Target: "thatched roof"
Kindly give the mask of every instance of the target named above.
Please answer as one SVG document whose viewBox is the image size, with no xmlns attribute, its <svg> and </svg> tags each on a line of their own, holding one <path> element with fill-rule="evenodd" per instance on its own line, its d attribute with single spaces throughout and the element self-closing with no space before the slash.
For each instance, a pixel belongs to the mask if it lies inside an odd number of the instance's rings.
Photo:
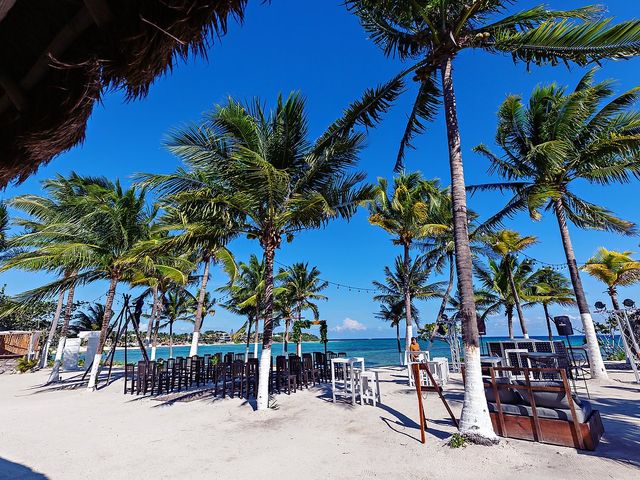
<svg viewBox="0 0 640 480">
<path fill-rule="evenodd" d="M 94 105 L 104 91 L 110 88 L 123 88 L 128 100 L 145 96 L 154 78 L 173 68 L 176 61 L 192 54 L 205 55 L 208 44 L 217 36 L 226 32 L 228 19 L 234 17 L 240 20 L 247 0 L 0 0 L 0 188 L 12 181 L 21 181 L 55 156 L 84 140 L 86 123 Z"/>
</svg>

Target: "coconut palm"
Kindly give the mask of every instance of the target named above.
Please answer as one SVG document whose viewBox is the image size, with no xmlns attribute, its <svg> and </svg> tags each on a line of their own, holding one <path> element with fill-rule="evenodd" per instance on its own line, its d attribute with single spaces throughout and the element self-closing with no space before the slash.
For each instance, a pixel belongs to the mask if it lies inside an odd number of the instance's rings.
<svg viewBox="0 0 640 480">
<path fill-rule="evenodd" d="M 315 320 L 319 320 L 319 314 L 318 305 L 311 300 L 327 300 L 327 297 L 319 293 L 328 287 L 328 283 L 320 279 L 320 271 L 314 266 L 310 271 L 307 263 L 298 262 L 281 270 L 283 288 L 287 289 L 285 294 L 292 300 L 296 314 L 296 321 L 301 322 L 303 310 L 311 310 Z M 284 352 L 288 351 L 287 347 L 289 338 L 289 321 L 285 321 L 284 344 Z M 295 339 L 297 347 L 297 354 L 301 357 L 301 336 L 297 335 Z"/>
<path fill-rule="evenodd" d="M 159 328 L 169 327 L 169 358 L 173 358 L 173 328 L 176 321 L 180 321 L 191 322 L 193 313 L 197 310 L 197 298 L 186 289 L 174 286 L 164 293 L 162 300 L 163 307 L 161 315 L 164 322 Z"/>
<path fill-rule="evenodd" d="M 297 94 L 291 94 L 287 99 L 278 98 L 276 108 L 268 113 L 258 100 L 246 106 L 232 99 L 225 105 L 219 107 L 201 124 L 185 128 L 172 134 L 168 148 L 183 160 L 190 169 L 197 169 L 199 177 L 166 187 L 164 191 L 175 195 L 204 184 L 213 186 L 200 197 L 208 198 L 213 206 L 230 209 L 241 217 L 236 231 L 258 240 L 263 250 L 265 267 L 264 318 L 263 345 L 260 366 L 260 376 L 267 379 L 271 360 L 274 297 L 273 271 L 275 253 L 284 238 L 289 242 L 302 230 L 321 227 L 334 217 L 350 218 L 355 212 L 358 205 L 370 197 L 371 188 L 358 186 L 366 175 L 348 172 L 356 163 L 364 135 L 349 132 L 354 123 L 353 108 L 349 109 L 344 118 L 333 124 L 315 142 L 309 141 L 304 99 Z M 268 382 L 260 382 L 257 403 L 260 411 L 268 407 Z"/>
<path fill-rule="evenodd" d="M 599 280 L 607 285 L 607 292 L 610 296 L 614 310 L 620 310 L 617 288 L 620 286 L 628 286 L 640 282 L 640 262 L 635 260 L 631 256 L 633 252 L 627 251 L 619 252 L 600 247 L 595 255 L 588 259 L 584 266 L 580 268 L 593 277 Z"/>
<path fill-rule="evenodd" d="M 395 261 L 393 270 L 387 265 L 384 269 L 385 279 L 384 283 L 376 281 L 372 282 L 378 293 L 373 297 L 374 301 L 380 302 L 386 305 L 388 309 L 394 309 L 399 299 L 404 300 L 403 314 L 406 307 L 406 292 L 409 292 L 411 300 L 410 306 L 412 315 L 418 313 L 414 304 L 414 300 L 424 300 L 441 296 L 443 282 L 429 283 L 429 278 L 432 272 L 432 268 L 426 256 L 421 256 L 410 262 L 408 271 L 405 270 L 405 262 L 403 257 L 398 256 Z M 415 319 L 417 326 L 419 320 L 416 315 Z"/>
<path fill-rule="evenodd" d="M 400 338 L 400 323 L 406 316 L 404 312 L 405 304 L 403 296 L 393 299 L 386 297 L 380 305 L 380 310 L 375 315 L 375 317 L 389 323 L 392 328 L 395 328 L 396 332 L 396 336 L 399 359 L 399 364 L 402 364 L 403 360 L 402 349 Z M 412 303 L 412 319 L 417 321 L 419 313 L 417 308 Z"/>
<path fill-rule="evenodd" d="M 42 187 L 47 196 L 29 194 L 16 197 L 9 202 L 11 206 L 24 212 L 27 216 L 14 218 L 15 225 L 23 228 L 23 232 L 10 239 L 10 246 L 14 248 L 6 258 L 1 270 L 16 268 L 31 271 L 47 271 L 56 273 L 66 287 L 59 290 L 56 312 L 47 337 L 42 357 L 42 367 L 46 363 L 49 349 L 54 336 L 62 311 L 65 293 L 67 293 L 67 300 L 53 368 L 48 382 L 59 380 L 59 368 L 72 314 L 76 281 L 72 280 L 80 270 L 90 264 L 90 247 L 82 242 L 85 227 L 82 218 L 90 213 L 86 208 L 87 204 L 85 200 L 92 181 L 72 172 L 68 178 L 59 175 L 42 183 Z"/>
<path fill-rule="evenodd" d="M 462 433 L 473 439 L 496 439 L 486 405 L 480 365 L 480 352 L 473 298 L 473 269 L 467 229 L 465 186 L 460 135 L 453 78 L 453 61 L 461 51 L 469 49 L 510 55 L 516 61 L 537 65 L 554 65 L 571 62 L 581 65 L 609 58 L 625 58 L 640 53 L 640 22 L 634 20 L 612 26 L 609 20 L 598 20 L 602 7 L 592 6 L 565 11 L 550 10 L 543 6 L 533 7 L 521 12 L 507 13 L 507 8 L 516 0 L 419 0 L 408 2 L 389 0 L 347 0 L 346 4 L 358 17 L 372 40 L 382 48 L 386 56 L 412 62 L 394 78 L 374 90 L 368 90 L 357 106 L 369 105 L 368 124 L 374 124 L 398 96 L 406 90 L 405 79 L 412 75 L 417 85 L 417 92 L 399 148 L 397 166 L 401 165 L 406 148 L 411 146 L 412 138 L 424 130 L 425 122 L 433 119 L 443 99 L 449 150 L 455 233 L 457 283 L 464 304 L 461 314 L 465 322 L 465 399 L 460 425 Z"/>
<path fill-rule="evenodd" d="M 562 274 L 549 268 L 542 268 L 534 273 L 533 284 L 534 294 L 539 298 L 539 303 L 542 304 L 545 315 L 549 340 L 553 341 L 553 335 L 551 327 L 551 321 L 552 317 L 549 313 L 549 305 L 555 305 L 567 306 L 575 304 L 575 298 L 569 280 Z"/>
<path fill-rule="evenodd" d="M 640 111 L 627 109 L 638 97 L 640 89 L 634 89 L 612 99 L 611 82 L 594 83 L 595 69 L 585 75 L 572 92 L 554 85 L 536 87 L 527 106 L 519 96 L 509 96 L 499 110 L 496 141 L 505 153 L 499 158 L 484 145 L 475 148 L 491 160 L 491 169 L 506 180 L 499 183 L 476 186 L 475 190 L 506 190 L 515 193 L 504 209 L 493 218 L 496 222 L 521 210 L 527 210 L 532 219 L 537 220 L 542 217 L 541 209 L 551 212 L 556 216 L 585 335 L 592 376 L 596 378 L 607 377 L 588 304 L 581 280 L 568 226 L 569 221 L 580 228 L 611 231 L 630 235 L 635 233 L 634 224 L 620 219 L 604 208 L 588 201 L 577 194 L 573 186 L 579 180 L 602 185 L 627 182 L 640 170 L 640 144 L 637 131 L 640 124 Z"/>
<path fill-rule="evenodd" d="M 375 189 L 375 195 L 369 206 L 369 223 L 380 227 L 393 236 L 393 243 L 403 247 L 404 274 L 409 273 L 411 260 L 410 249 L 415 241 L 446 232 L 447 226 L 439 223 L 435 224 L 429 221 L 433 219 L 430 212 L 441 208 L 440 202 L 446 203 L 446 193 L 440 189 L 437 180 L 425 181 L 419 172 L 407 174 L 403 173 L 394 178 L 392 191 L 388 192 L 388 181 L 383 178 L 378 178 L 378 184 Z M 410 292 L 406 290 L 403 294 L 405 305 L 406 324 L 405 339 L 405 349 L 409 350 L 411 339 L 413 335 L 413 323 L 409 306 L 411 302 Z M 404 280 L 403 285 L 409 285 L 408 281 Z"/>
<path fill-rule="evenodd" d="M 503 307 L 507 318 L 509 337 L 514 339 L 513 318 L 514 311 L 517 302 L 524 301 L 520 308 L 532 307 L 535 301 L 539 300 L 534 291 L 535 281 L 533 263 L 529 261 L 518 262 L 514 257 L 502 258 L 499 263 L 493 259 L 489 259 L 486 267 L 476 267 L 476 275 L 481 284 L 487 300 L 492 300 L 490 304 L 484 306 L 485 310 L 480 321 L 484 322 L 488 316 L 495 313 Z M 523 336 L 526 331 L 523 329 Z"/>
<path fill-rule="evenodd" d="M 104 322 L 105 314 L 105 305 L 100 303 L 93 303 L 85 310 L 81 310 L 73 315 L 73 323 L 69 326 L 69 330 L 76 335 L 81 331 L 100 331 Z M 110 315 L 114 315 L 112 311 Z"/>
<path fill-rule="evenodd" d="M 503 229 L 488 235 L 484 237 L 484 242 L 498 255 L 505 260 L 504 265 L 510 266 L 518 253 L 537 242 L 536 236 L 521 236 L 518 232 L 511 230 Z M 529 338 L 527 327 L 518 292 L 514 281 L 512 269 L 506 268 L 507 276 L 511 293 L 518 317 L 524 338 Z"/>
</svg>

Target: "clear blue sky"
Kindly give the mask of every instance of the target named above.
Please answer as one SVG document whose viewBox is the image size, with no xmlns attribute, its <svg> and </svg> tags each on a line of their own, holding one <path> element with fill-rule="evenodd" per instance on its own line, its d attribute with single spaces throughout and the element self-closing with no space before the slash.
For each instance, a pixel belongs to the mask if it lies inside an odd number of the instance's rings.
<svg viewBox="0 0 640 480">
<path fill-rule="evenodd" d="M 193 120 L 229 96 L 241 99 L 259 98 L 271 103 L 279 93 L 297 90 L 306 95 L 312 134 L 317 134 L 366 88 L 387 80 L 399 70 L 400 63 L 385 59 L 380 51 L 368 40 L 358 21 L 335 0 L 296 1 L 278 0 L 267 6 L 252 0 L 243 26 L 232 25 L 229 34 L 210 49 L 208 61 L 198 57 L 178 66 L 172 74 L 157 80 L 146 100 L 126 104 L 118 91 L 105 94 L 103 105 L 97 105 L 90 120 L 85 143 L 55 159 L 23 184 L 7 188 L 3 197 L 41 192 L 39 182 L 57 173 L 66 174 L 73 170 L 85 175 L 105 175 L 128 183 L 135 172 L 171 172 L 179 163 L 160 145 L 167 130 Z M 455 75 L 467 184 L 490 181 L 487 162 L 470 150 L 481 141 L 493 146 L 495 111 L 508 93 L 528 95 L 535 85 L 554 81 L 573 86 L 585 71 L 577 68 L 534 68 L 528 73 L 523 65 L 514 65 L 509 57 L 466 51 L 455 60 Z M 337 220 L 324 230 L 305 232 L 278 251 L 277 260 L 286 263 L 305 260 L 318 267 L 327 280 L 369 288 L 373 279 L 381 279 L 383 267 L 400 253 L 384 232 L 368 224 L 365 210 L 348 223 Z M 330 300 L 321 305 L 321 317 L 328 320 L 332 337 L 393 337 L 393 330 L 373 316 L 377 308 L 370 294 L 331 287 L 327 292 Z M 382 126 L 370 132 L 360 165 L 372 182 L 379 176 L 391 177 L 399 139 L 402 135 L 411 95 L 407 95 L 386 117 Z M 449 182 L 445 128 L 440 116 L 409 152 L 406 170 L 421 170 L 427 178 L 439 177 L 446 186 Z M 557 226 L 552 217 L 535 224 L 523 213 L 508 225 L 524 234 L 537 235 L 541 241 L 528 252 L 544 262 L 564 262 Z M 637 203 L 638 183 L 607 188 L 580 185 L 579 191 L 588 199 L 604 205 L 626 219 L 640 222 Z M 578 261 L 584 261 L 600 246 L 638 251 L 639 239 L 571 228 Z M 606 63 L 597 78 L 616 78 L 619 92 L 638 85 L 639 59 Z M 47 277 L 19 272 L 1 273 L 0 277 L 10 294 L 40 285 Z M 640 4 L 627 0 L 605 0 L 610 14 L 620 20 L 640 17 Z M 485 217 L 503 205 L 505 200 L 497 194 L 482 194 L 470 199 L 470 207 Z M 220 308 L 215 316 L 206 320 L 204 329 L 237 329 L 242 322 Z M 257 243 L 239 239 L 230 246 L 240 261 L 259 251 Z M 533 309 L 526 312 L 531 334 L 545 334 L 542 312 Z M 607 299 L 602 285 L 584 276 L 589 302 Z M 92 300 L 106 292 L 106 284 L 100 282 L 83 288 L 77 294 L 80 299 Z M 496 316 L 488 321 L 488 334 L 506 334 L 506 320 Z M 548 0 L 552 7 L 567 9 L 587 4 L 587 0 Z M 435 301 L 421 304 L 422 321 L 431 321 L 439 304 Z M 221 271 L 215 271 L 210 284 L 212 289 L 226 281 Z M 621 297 L 638 298 L 639 287 L 621 290 Z M 518 10 L 536 4 L 540 1 L 523 0 L 517 3 Z"/>
</svg>

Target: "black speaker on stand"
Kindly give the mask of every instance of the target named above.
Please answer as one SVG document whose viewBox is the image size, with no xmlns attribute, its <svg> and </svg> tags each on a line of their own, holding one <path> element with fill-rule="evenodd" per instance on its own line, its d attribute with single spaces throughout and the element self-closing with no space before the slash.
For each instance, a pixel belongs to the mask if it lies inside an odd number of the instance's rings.
<svg viewBox="0 0 640 480">
<path fill-rule="evenodd" d="M 575 391 L 577 392 L 574 375 L 575 367 L 576 363 L 574 358 L 569 336 L 574 334 L 573 328 L 569 316 L 555 316 L 553 319 L 555 325 L 559 336 L 564 336 L 566 340 L 568 350 L 569 374 Z M 585 381 L 585 387 L 588 391 L 586 384 L 586 378 Z"/>
</svg>

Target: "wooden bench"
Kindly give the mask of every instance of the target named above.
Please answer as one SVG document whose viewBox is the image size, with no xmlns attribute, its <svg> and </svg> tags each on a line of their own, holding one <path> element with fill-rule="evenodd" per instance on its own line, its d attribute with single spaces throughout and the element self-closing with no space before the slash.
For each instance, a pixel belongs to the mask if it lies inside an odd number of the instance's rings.
<svg viewBox="0 0 640 480">
<path fill-rule="evenodd" d="M 554 368 L 528 368 L 494 367 L 489 369 L 490 378 L 485 378 L 485 390 L 494 431 L 499 436 L 572 447 L 579 449 L 595 450 L 604 431 L 599 411 L 592 409 L 589 402 L 572 395 L 565 370 Z M 524 375 L 524 380 L 513 381 L 509 380 L 512 374 Z M 558 380 L 536 380 L 551 377 Z"/>
</svg>

